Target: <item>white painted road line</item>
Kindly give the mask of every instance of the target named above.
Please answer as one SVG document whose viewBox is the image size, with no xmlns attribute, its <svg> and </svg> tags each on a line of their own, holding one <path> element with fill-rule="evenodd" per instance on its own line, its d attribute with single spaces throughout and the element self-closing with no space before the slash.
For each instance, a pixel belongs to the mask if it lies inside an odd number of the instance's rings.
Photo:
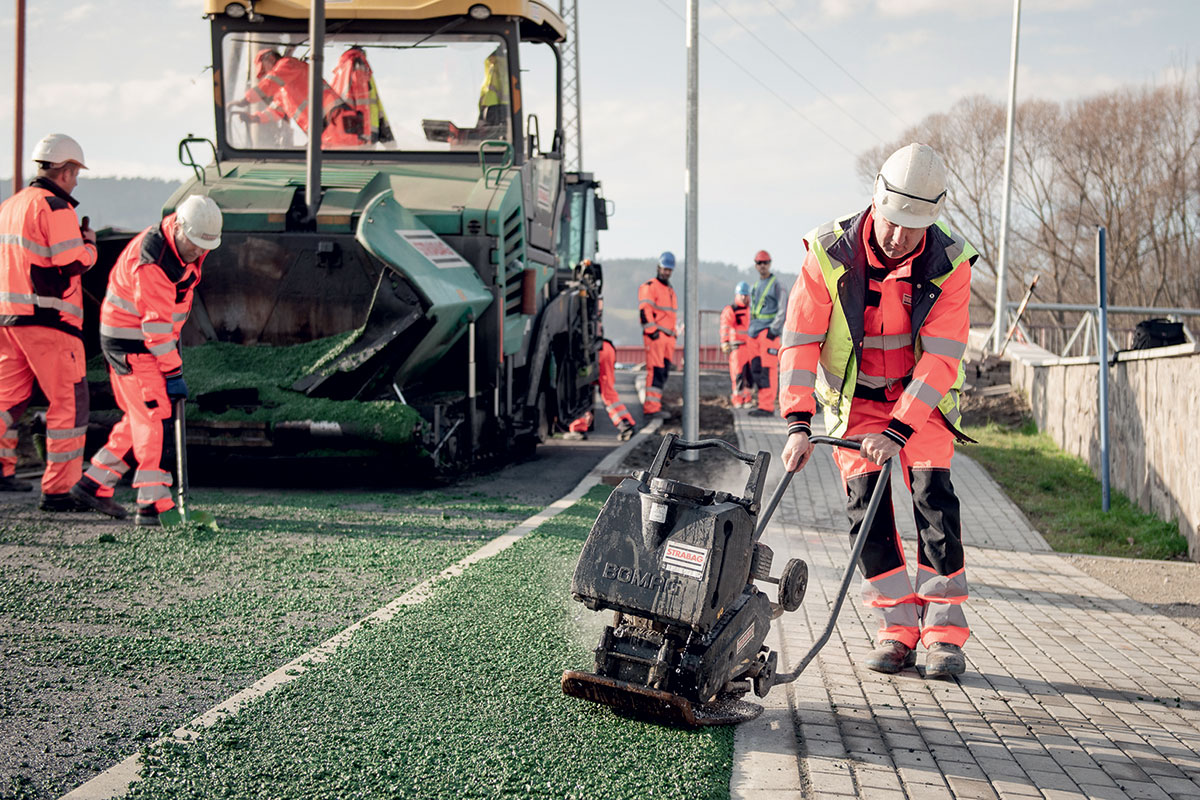
<svg viewBox="0 0 1200 800">
<path fill-rule="evenodd" d="M 155 742 L 153 746 L 172 740 L 184 742 L 197 738 L 203 730 L 235 714 L 249 702 L 298 677 L 312 664 L 324 662 L 366 625 L 389 621 L 403 607 L 419 604 L 432 596 L 437 586 L 446 580 L 460 575 L 468 566 L 505 550 L 547 521 L 571 506 L 600 481 L 602 476 L 616 467 L 641 439 L 656 432 L 661 426 L 661 420 L 655 419 L 647 423 L 635 436 L 606 455 L 569 493 L 513 528 L 361 620 L 351 625 L 321 644 L 272 672 L 242 691 L 175 730 L 171 735 Z M 140 778 L 141 753 L 132 755 L 63 796 L 61 800 L 107 800 L 124 795 L 132 783 Z"/>
</svg>

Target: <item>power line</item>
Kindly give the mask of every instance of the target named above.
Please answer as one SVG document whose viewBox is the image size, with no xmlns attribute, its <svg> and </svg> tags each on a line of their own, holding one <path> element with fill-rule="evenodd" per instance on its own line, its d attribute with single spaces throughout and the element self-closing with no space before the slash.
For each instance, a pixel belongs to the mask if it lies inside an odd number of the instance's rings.
<svg viewBox="0 0 1200 800">
<path fill-rule="evenodd" d="M 877 140 L 882 141 L 883 137 L 879 136 L 876 132 L 869 128 L 850 112 L 826 93 L 816 84 L 803 74 L 786 59 L 772 48 L 739 19 L 725 8 L 718 0 L 710 0 L 713 4 L 724 13 L 747 33 L 764 49 L 776 58 L 820 95 L 840 110 L 864 131 Z"/>
<path fill-rule="evenodd" d="M 891 114 L 903 125 L 909 124 L 900 115 L 854 76 L 791 19 L 771 0 L 765 1 L 790 25 L 814 47 L 865 92 Z"/>
<path fill-rule="evenodd" d="M 808 124 L 853 158 L 857 158 L 857 154 L 852 151 L 839 139 L 814 122 L 810 118 L 789 102 L 714 42 L 706 35 L 702 33 L 701 37 L 709 45 L 755 82 L 803 119 Z M 664 0 L 658 0 L 659 4 L 676 16 L 680 21 L 684 21 L 682 16 Z"/>
</svg>

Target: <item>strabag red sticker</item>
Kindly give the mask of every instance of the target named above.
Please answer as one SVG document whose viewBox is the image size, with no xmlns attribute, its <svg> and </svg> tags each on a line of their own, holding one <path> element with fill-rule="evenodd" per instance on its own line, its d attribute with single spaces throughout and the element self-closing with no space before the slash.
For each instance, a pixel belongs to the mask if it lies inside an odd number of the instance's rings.
<svg viewBox="0 0 1200 800">
<path fill-rule="evenodd" d="M 663 552 L 662 565 L 665 570 L 697 579 L 702 579 L 708 555 L 708 549 L 695 547 L 674 542 L 668 541 Z"/>
<path fill-rule="evenodd" d="M 755 627 L 754 623 L 752 622 L 749 628 L 740 635 L 736 643 L 735 653 L 739 653 L 750 643 L 753 638 Z"/>
</svg>

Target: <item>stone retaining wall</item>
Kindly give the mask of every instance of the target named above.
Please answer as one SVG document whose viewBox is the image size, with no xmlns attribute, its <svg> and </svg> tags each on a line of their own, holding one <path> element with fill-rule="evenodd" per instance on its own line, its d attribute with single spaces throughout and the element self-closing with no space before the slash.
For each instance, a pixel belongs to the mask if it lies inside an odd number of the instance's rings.
<svg viewBox="0 0 1200 800">
<path fill-rule="evenodd" d="M 1140 507 L 1163 518 L 1178 520 L 1180 531 L 1188 539 L 1189 557 L 1200 561 L 1200 401 L 1200 345 L 1188 344 L 1149 350 L 1122 352 L 1109 373 L 1109 426 L 1111 486 L 1133 499 Z M 1034 347 L 1010 347 L 1013 386 L 1021 389 L 1029 399 L 1039 429 L 1048 433 L 1063 450 L 1086 460 L 1097 475 L 1101 474 L 1098 414 L 1098 370 L 1095 358 L 1060 358 Z"/>
</svg>

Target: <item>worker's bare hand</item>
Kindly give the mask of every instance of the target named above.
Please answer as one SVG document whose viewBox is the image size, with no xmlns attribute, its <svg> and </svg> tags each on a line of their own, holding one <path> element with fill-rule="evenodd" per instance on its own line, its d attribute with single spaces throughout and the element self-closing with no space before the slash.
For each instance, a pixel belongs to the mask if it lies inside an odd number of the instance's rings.
<svg viewBox="0 0 1200 800">
<path fill-rule="evenodd" d="M 876 464 L 881 465 L 891 458 L 899 454 L 902 446 L 889 437 L 879 433 L 870 433 L 868 434 L 856 434 L 845 438 L 852 441 L 858 441 L 862 443 L 860 452 L 863 457 Z"/>
<path fill-rule="evenodd" d="M 782 458 L 785 469 L 789 472 L 797 472 L 803 469 L 811 457 L 814 447 L 807 434 L 800 432 L 789 435 L 782 453 Z"/>
</svg>

